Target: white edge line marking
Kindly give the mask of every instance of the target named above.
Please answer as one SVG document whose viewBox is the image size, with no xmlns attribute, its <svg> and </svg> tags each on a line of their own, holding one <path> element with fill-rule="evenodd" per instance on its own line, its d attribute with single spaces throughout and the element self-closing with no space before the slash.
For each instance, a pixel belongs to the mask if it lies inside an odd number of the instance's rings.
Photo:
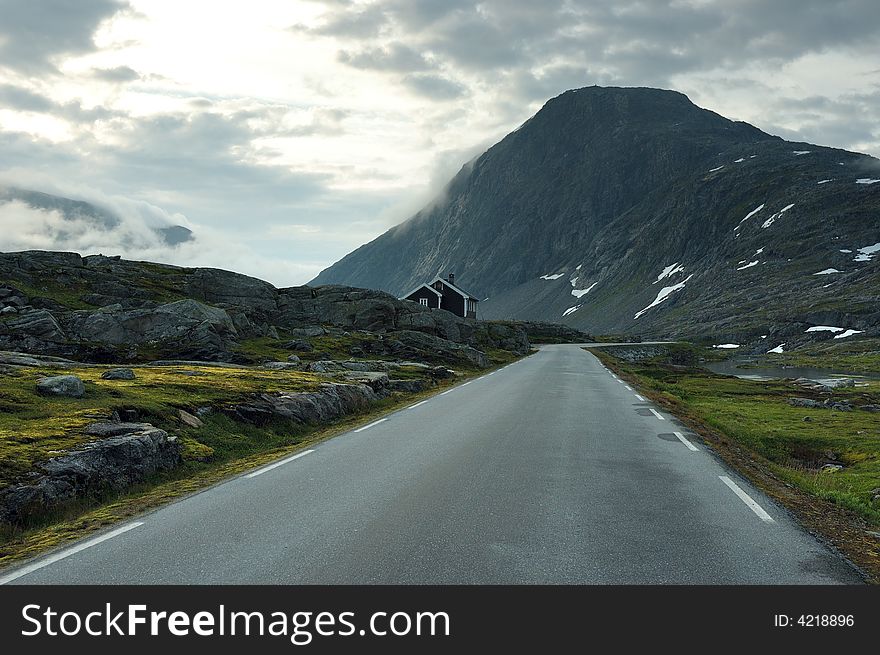
<svg viewBox="0 0 880 655">
<path fill-rule="evenodd" d="M 688 439 L 684 437 L 684 435 L 679 432 L 672 433 L 691 451 L 699 451 Z"/>
<path fill-rule="evenodd" d="M 469 381 L 464 383 L 459 386 L 461 387 L 466 386 L 472 383 L 474 381 L 472 380 Z"/>
<path fill-rule="evenodd" d="M 0 578 L 0 585 L 4 585 L 19 578 L 27 575 L 77 553 L 122 534 L 138 527 L 142 526 L 145 522 L 134 522 L 115 529 L 105 534 L 86 541 L 36 562 L 21 568 Z"/>
<path fill-rule="evenodd" d="M 635 394 L 635 396 L 639 401 L 643 402 L 646 400 L 641 395 L 637 394 Z"/>
<path fill-rule="evenodd" d="M 452 389 L 450 389 L 446 391 L 439 394 L 440 395 L 446 395 L 452 391 L 454 390 Z"/>
<path fill-rule="evenodd" d="M 650 412 L 651 412 L 660 420 L 665 420 L 665 418 L 658 412 L 655 409 L 651 408 L 650 407 Z"/>
<path fill-rule="evenodd" d="M 775 523 L 774 519 L 756 502 L 734 482 L 728 476 L 719 476 L 720 480 L 726 485 L 762 520 L 767 523 Z"/>
<path fill-rule="evenodd" d="M 407 409 L 413 409 L 425 404 L 430 401 L 426 400 L 422 401 L 408 407 Z"/>
<path fill-rule="evenodd" d="M 383 422 L 388 420 L 387 418 L 383 418 L 357 429 L 354 430 L 355 433 L 363 431 L 375 426 Z"/>
<path fill-rule="evenodd" d="M 262 468 L 245 476 L 248 478 L 252 478 L 262 474 L 297 459 L 314 452 L 314 449 L 309 449 Z"/>
</svg>

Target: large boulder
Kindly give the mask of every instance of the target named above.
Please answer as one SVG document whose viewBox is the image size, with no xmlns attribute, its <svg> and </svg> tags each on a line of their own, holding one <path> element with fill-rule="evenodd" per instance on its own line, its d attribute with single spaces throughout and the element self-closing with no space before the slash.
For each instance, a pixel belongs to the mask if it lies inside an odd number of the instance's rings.
<svg viewBox="0 0 880 655">
<path fill-rule="evenodd" d="M 113 368 L 102 373 L 101 378 L 107 380 L 133 380 L 137 378 L 134 372 L 131 368 Z"/>
<path fill-rule="evenodd" d="M 45 377 L 38 380 L 36 386 L 37 390 L 41 395 L 62 397 L 81 398 L 85 395 L 85 387 L 83 381 L 78 377 L 74 375 L 57 376 Z"/>
<path fill-rule="evenodd" d="M 149 308 L 126 310 L 117 304 L 94 311 L 83 310 L 69 313 L 65 328 L 73 340 L 115 346 L 148 345 L 159 346 L 168 351 L 204 359 L 216 359 L 227 356 L 238 335 L 235 325 L 225 310 L 190 299 L 186 299 Z"/>
<path fill-rule="evenodd" d="M 301 425 L 314 425 L 326 423 L 346 415 L 366 410 L 379 398 L 369 386 L 358 384 L 344 384 L 328 383 L 321 385 L 318 390 L 307 392 L 283 392 L 256 394 L 246 401 L 227 405 L 221 409 L 226 414 L 236 419 L 262 425 L 274 419 L 282 419 Z"/>
<path fill-rule="evenodd" d="M 26 482 L 12 485 L 0 491 L 0 523 L 21 524 L 29 518 L 58 509 L 75 500 L 111 491 L 120 492 L 160 471 L 171 469 L 181 462 L 181 449 L 179 444 L 165 432 L 147 424 L 112 424 L 94 424 L 89 427 L 90 434 L 107 437 L 61 456 L 49 460 L 39 466 L 39 474 Z"/>
</svg>

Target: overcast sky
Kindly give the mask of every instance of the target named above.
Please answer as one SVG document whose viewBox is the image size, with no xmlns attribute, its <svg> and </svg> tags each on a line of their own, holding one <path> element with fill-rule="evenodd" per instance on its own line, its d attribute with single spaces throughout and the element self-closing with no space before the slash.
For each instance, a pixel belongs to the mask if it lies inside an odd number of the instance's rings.
<svg viewBox="0 0 880 655">
<path fill-rule="evenodd" d="M 417 210 L 462 164 L 523 122 L 549 98 L 567 89 L 595 84 L 672 88 L 686 93 L 697 104 L 781 136 L 880 155 L 880 13 L 876 0 L 701 0 L 596 2 L 583 0 L 301 0 L 0 0 L 0 182 L 102 203 L 123 215 L 123 225 L 111 232 L 59 227 L 59 218 L 16 204 L 0 205 L 0 250 L 35 248 L 68 249 L 234 269 L 283 285 L 305 283 L 323 268 Z M 173 250 L 152 239 L 136 222 L 186 224 L 198 235 L 196 242 Z"/>
</svg>

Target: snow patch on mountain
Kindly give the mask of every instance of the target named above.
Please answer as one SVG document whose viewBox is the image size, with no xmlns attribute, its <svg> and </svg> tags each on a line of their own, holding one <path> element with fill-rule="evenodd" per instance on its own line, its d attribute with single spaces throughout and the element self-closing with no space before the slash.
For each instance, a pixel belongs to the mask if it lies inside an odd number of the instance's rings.
<svg viewBox="0 0 880 655">
<path fill-rule="evenodd" d="M 872 245 L 857 249 L 858 254 L 853 260 L 859 262 L 864 262 L 872 260 L 875 254 L 880 251 L 880 242 Z"/>
<path fill-rule="evenodd" d="M 684 266 L 677 262 L 664 268 L 658 276 L 656 280 L 653 284 L 655 284 L 666 278 L 670 277 L 684 270 Z"/>
<path fill-rule="evenodd" d="M 658 294 L 654 301 L 634 315 L 634 319 L 637 319 L 647 311 L 663 302 L 673 293 L 685 287 L 685 284 L 694 276 L 691 273 L 684 281 L 672 286 L 664 287 Z"/>
<path fill-rule="evenodd" d="M 571 295 L 576 296 L 574 297 L 580 298 L 590 292 L 599 282 L 595 282 L 586 289 L 571 289 Z"/>
</svg>

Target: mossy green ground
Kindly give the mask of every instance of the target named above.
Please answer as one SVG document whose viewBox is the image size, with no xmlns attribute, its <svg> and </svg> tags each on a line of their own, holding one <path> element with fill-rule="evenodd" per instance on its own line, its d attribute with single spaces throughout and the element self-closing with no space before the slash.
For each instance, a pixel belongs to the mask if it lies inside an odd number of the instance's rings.
<svg viewBox="0 0 880 655">
<path fill-rule="evenodd" d="M 760 382 L 717 375 L 697 368 L 671 365 L 659 362 L 631 363 L 614 360 L 615 367 L 633 377 L 635 382 L 643 388 L 652 391 L 676 413 L 696 419 L 766 458 L 776 475 L 806 492 L 854 511 L 874 526 L 880 526 L 880 504 L 872 500 L 871 491 L 880 487 L 880 414 L 856 409 L 850 412 L 793 407 L 786 402 L 791 397 L 810 397 L 821 400 L 828 397 L 815 394 L 789 382 L 779 381 Z M 870 382 L 863 386 L 835 391 L 834 400 L 849 400 L 853 405 L 880 404 L 880 383 Z M 846 464 L 842 470 L 834 473 L 820 472 L 821 462 L 835 459 Z M 609 354 L 595 353 L 607 361 Z"/>
<path fill-rule="evenodd" d="M 294 371 L 203 367 L 135 367 L 136 380 L 103 380 L 100 375 L 110 367 L 95 366 L 69 369 L 45 368 L 23 368 L 0 374 L 0 487 L 33 470 L 36 463 L 90 440 L 81 431 L 89 423 L 110 417 L 114 410 L 134 409 L 142 420 L 171 431 L 184 433 L 184 443 L 192 453 L 200 452 L 203 458 L 207 453 L 183 427 L 176 410 L 182 409 L 192 412 L 197 408 L 233 401 L 254 392 L 301 391 L 315 388 L 322 380 L 316 375 Z M 86 395 L 83 399 L 47 397 L 37 394 L 36 383 L 39 378 L 59 374 L 75 374 L 86 384 Z M 205 430 L 200 442 L 220 455 L 230 448 L 226 443 L 206 443 L 222 439 L 231 429 L 225 425 L 214 425 L 211 430 Z M 224 420 L 218 415 L 210 420 L 215 423 Z"/>
</svg>

